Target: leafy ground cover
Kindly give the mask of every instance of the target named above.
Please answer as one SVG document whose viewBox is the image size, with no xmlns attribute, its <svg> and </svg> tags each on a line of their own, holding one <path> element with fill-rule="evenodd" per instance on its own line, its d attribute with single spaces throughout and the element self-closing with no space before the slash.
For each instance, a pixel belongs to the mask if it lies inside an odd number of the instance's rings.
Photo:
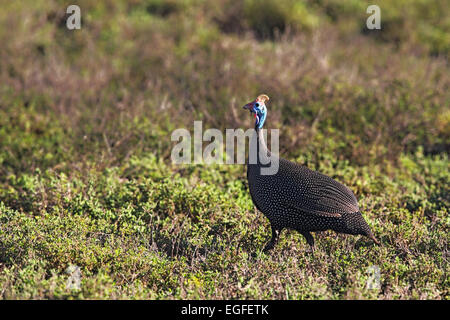
<svg viewBox="0 0 450 320">
<path fill-rule="evenodd" d="M 379 1 L 383 30 L 365 30 L 366 1 L 178 1 L 137 0 L 129 1 L 77 1 L 82 11 L 82 30 L 70 31 L 65 27 L 67 1 L 32 1 L 7 1 L 0 6 L 0 241 L 0 297 L 6 299 L 91 298 L 106 299 L 449 299 L 448 258 L 450 183 L 448 154 L 450 137 L 449 9 L 447 1 Z M 383 245 L 378 247 L 363 238 L 326 232 L 315 234 L 317 249 L 312 257 L 302 236 L 292 231 L 284 231 L 279 244 L 269 255 L 260 252 L 270 235 L 268 220 L 252 207 L 243 165 L 173 165 L 170 160 L 172 130 L 183 127 L 192 130 L 194 120 L 202 120 L 205 128 L 249 128 L 253 121 L 240 108 L 262 91 L 271 97 L 267 127 L 280 129 L 281 154 L 337 179 L 354 190 L 366 219 Z M 82 284 L 75 289 L 68 286 L 68 267 L 79 266 Z M 369 270 L 375 266 L 380 269 L 380 288 L 368 289 Z"/>
</svg>

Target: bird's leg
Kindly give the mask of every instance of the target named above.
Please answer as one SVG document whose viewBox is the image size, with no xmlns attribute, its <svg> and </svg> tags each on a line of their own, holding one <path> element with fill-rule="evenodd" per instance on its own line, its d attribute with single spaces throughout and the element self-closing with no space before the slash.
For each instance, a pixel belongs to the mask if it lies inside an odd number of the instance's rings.
<svg viewBox="0 0 450 320">
<path fill-rule="evenodd" d="M 308 232 L 302 231 L 304 232 L 300 232 L 306 239 L 307 243 L 310 245 L 311 249 L 311 253 L 314 253 L 314 239 L 310 232 Z"/>
<path fill-rule="evenodd" d="M 271 227 L 272 233 L 272 237 L 270 241 L 268 242 L 263 250 L 263 252 L 266 252 L 274 248 L 274 247 L 278 240 L 280 232 L 280 230 L 275 228 L 272 224 Z"/>
</svg>

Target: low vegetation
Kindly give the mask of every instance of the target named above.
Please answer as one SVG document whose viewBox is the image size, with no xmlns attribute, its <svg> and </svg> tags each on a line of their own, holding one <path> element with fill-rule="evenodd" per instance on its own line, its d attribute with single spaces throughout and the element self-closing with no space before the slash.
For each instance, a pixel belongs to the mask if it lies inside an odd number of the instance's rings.
<svg viewBox="0 0 450 320">
<path fill-rule="evenodd" d="M 378 1 L 382 15 L 382 31 L 365 29 L 367 1 L 273 1 L 212 1 L 189 0 L 77 1 L 82 11 L 82 30 L 68 31 L 65 25 L 67 1 L 8 1 L 0 7 L 0 255 L 0 299 L 449 299 L 448 258 L 450 183 L 449 163 L 450 129 L 449 7 L 447 1 Z M 326 174 L 349 186 L 358 198 L 363 214 L 382 245 L 376 246 L 365 238 L 326 232 L 315 234 L 317 250 L 312 256 L 303 237 L 294 231 L 283 231 L 279 245 L 269 254 L 260 253 L 270 235 L 269 221 L 253 207 L 248 189 L 244 165 L 173 165 L 170 160 L 172 131 L 177 128 L 193 129 L 193 120 L 202 120 L 204 128 L 249 128 L 253 121 L 241 107 L 262 92 L 270 96 L 267 128 L 280 128 L 280 154 Z M 74 265 L 80 267 L 81 285 L 68 286 Z M 379 286 L 368 288 L 371 268 L 380 269 Z"/>
</svg>

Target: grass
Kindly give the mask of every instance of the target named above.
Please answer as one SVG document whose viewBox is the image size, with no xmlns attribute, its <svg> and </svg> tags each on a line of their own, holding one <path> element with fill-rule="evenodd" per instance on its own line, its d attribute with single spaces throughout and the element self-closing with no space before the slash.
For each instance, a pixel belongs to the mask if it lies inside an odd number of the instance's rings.
<svg viewBox="0 0 450 320">
<path fill-rule="evenodd" d="M 383 29 L 377 33 L 365 29 L 365 1 L 214 1 L 105 1 L 78 1 L 82 11 L 82 30 L 68 31 L 65 27 L 65 1 L 8 2 L 0 7 L 0 22 L 0 54 L 0 299 L 449 299 L 448 260 L 449 209 L 450 83 L 447 1 L 410 1 L 408 6 L 380 0 Z M 194 120 L 203 120 L 203 128 L 249 128 L 253 122 L 239 107 L 263 92 L 270 96 L 267 127 L 280 129 L 280 154 L 343 182 L 355 192 L 365 217 L 382 246 L 378 247 L 365 238 L 325 232 L 315 234 L 317 248 L 313 257 L 304 238 L 296 232 L 283 231 L 279 245 L 268 255 L 260 252 L 270 235 L 268 220 L 253 208 L 243 165 L 173 165 L 170 160 L 172 130 L 183 127 L 192 130 Z M 82 275 L 79 289 L 67 287 L 70 266 L 79 266 Z M 380 289 L 368 289 L 369 269 L 376 265 L 380 270 Z"/>
</svg>

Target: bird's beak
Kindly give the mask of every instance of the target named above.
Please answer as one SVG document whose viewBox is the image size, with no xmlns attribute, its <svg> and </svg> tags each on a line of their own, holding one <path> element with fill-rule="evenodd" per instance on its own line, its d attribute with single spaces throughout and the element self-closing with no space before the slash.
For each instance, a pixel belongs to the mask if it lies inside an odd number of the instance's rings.
<svg viewBox="0 0 450 320">
<path fill-rule="evenodd" d="M 370 239 L 374 241 L 374 243 L 380 246 L 381 246 L 381 244 L 375 237 L 372 233 L 371 231 L 368 236 Z"/>
<path fill-rule="evenodd" d="M 375 245 L 376 244 L 380 246 L 381 246 L 381 244 L 373 235 L 371 239 L 374 241 Z"/>
<path fill-rule="evenodd" d="M 244 104 L 243 108 L 249 110 L 251 114 L 253 111 L 253 103 L 249 103 L 245 105 Z"/>
</svg>

